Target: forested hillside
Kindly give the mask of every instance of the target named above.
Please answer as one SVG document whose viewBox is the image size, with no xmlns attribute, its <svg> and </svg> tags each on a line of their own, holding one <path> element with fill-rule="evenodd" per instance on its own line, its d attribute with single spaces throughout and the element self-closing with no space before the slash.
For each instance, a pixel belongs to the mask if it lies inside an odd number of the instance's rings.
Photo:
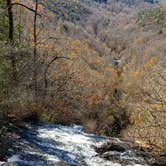
<svg viewBox="0 0 166 166">
<path fill-rule="evenodd" d="M 48 122 L 68 125 L 69 124 L 79 124 L 84 126 L 86 132 L 107 136 L 116 136 L 126 138 L 132 140 L 142 146 L 152 150 L 156 153 L 165 152 L 166 148 L 166 66 L 166 7 L 163 1 L 133 0 L 110 0 L 106 1 L 84 0 L 5 0 L 0 0 L 0 132 L 6 132 L 5 124 L 9 122 L 15 124 L 22 122 Z M 0 135 L 0 145 L 3 144 L 4 136 Z"/>
</svg>

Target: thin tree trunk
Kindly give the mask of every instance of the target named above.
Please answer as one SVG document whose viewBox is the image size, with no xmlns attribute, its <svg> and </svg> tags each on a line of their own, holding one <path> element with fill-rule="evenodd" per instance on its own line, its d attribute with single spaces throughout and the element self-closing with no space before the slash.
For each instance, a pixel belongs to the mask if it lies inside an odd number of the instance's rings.
<svg viewBox="0 0 166 166">
<path fill-rule="evenodd" d="M 37 73 L 38 75 L 37 70 L 37 19 L 38 5 L 38 0 L 36 0 L 35 5 L 34 21 L 34 50 L 33 51 L 34 57 L 33 62 L 34 60 L 34 85 L 35 97 L 37 98 L 38 87 L 37 84 Z"/>
<path fill-rule="evenodd" d="M 13 18 L 12 5 L 10 4 L 12 4 L 11 0 L 7 0 L 7 7 L 8 11 L 9 23 L 9 34 L 8 38 L 9 36 L 9 40 L 12 44 L 13 40 L 14 26 Z"/>
<path fill-rule="evenodd" d="M 21 27 L 22 18 L 22 14 L 21 7 L 19 9 L 19 25 L 20 27 L 19 28 Z M 21 29 L 19 29 L 19 37 L 19 42 L 21 42 Z"/>
<path fill-rule="evenodd" d="M 9 27 L 8 39 L 11 46 L 13 46 L 13 42 L 14 30 L 14 22 L 13 17 L 12 4 L 11 0 L 6 0 L 7 4 L 8 13 Z M 12 70 L 12 74 L 13 80 L 15 83 L 17 79 L 16 76 L 17 76 L 16 71 L 16 66 L 15 62 L 16 64 L 15 60 L 16 62 L 15 56 L 12 52 L 11 50 L 11 58 Z"/>
</svg>

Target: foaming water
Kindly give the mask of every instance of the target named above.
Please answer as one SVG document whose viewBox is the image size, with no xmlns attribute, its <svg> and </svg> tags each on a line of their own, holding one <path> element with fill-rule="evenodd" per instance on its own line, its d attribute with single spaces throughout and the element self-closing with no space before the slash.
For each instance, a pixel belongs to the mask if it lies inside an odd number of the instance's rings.
<svg viewBox="0 0 166 166">
<path fill-rule="evenodd" d="M 99 156 L 95 151 L 94 147 L 103 145 L 107 140 L 104 138 L 96 135 L 84 133 L 82 127 L 74 125 L 72 126 L 55 125 L 45 124 L 41 124 L 43 125 L 33 126 L 33 127 L 23 131 L 21 134 L 22 136 L 20 140 L 17 145 L 20 150 L 18 152 L 8 159 L 8 162 L 12 162 L 16 163 L 20 166 L 120 166 L 120 163 L 106 160 Z M 120 157 L 128 159 L 133 160 L 130 165 L 140 166 L 135 163 L 135 157 L 132 153 L 128 152 L 124 153 L 116 152 L 111 153 L 119 153 Z"/>
</svg>

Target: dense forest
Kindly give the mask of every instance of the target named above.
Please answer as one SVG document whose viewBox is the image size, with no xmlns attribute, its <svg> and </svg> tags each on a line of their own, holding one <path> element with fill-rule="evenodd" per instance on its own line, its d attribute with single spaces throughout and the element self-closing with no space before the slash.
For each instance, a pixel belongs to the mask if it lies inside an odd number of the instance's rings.
<svg viewBox="0 0 166 166">
<path fill-rule="evenodd" d="M 73 124 L 82 125 L 86 132 L 109 137 L 119 137 L 131 140 L 136 144 L 145 149 L 149 149 L 156 155 L 166 152 L 166 59 L 166 7 L 164 1 L 132 0 L 43 0 L 0 0 L 0 134 L 0 146 L 7 150 L 6 140 L 11 137 L 10 132 L 14 126 L 26 123 L 50 123 L 68 125 Z M 0 151 L 0 161 L 4 154 Z"/>
</svg>

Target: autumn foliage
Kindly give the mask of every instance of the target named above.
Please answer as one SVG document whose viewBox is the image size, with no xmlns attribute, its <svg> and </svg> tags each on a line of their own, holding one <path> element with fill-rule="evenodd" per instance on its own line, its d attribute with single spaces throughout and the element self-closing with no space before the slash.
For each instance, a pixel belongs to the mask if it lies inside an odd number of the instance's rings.
<svg viewBox="0 0 166 166">
<path fill-rule="evenodd" d="M 34 19 L 35 1 L 30 0 L 24 1 L 25 0 L 11 1 L 14 3 L 20 3 L 29 7 L 32 11 L 16 5 L 12 8 L 14 15 L 14 40 L 12 45 L 7 42 L 8 38 L 8 18 L 4 2 L 0 0 L 0 43 L 1 47 L 0 54 L 0 109 L 2 117 L 14 122 L 22 120 L 39 121 L 68 124 L 75 123 L 83 125 L 86 131 L 96 133 L 103 135 L 120 136 L 126 137 L 132 139 L 136 142 L 150 146 L 154 151 L 164 151 L 166 148 L 165 141 L 166 131 L 165 127 L 166 117 L 166 77 L 165 66 L 166 60 L 165 56 L 166 50 L 165 46 L 166 42 L 166 21 L 165 6 L 159 6 L 142 10 L 139 6 L 131 8 L 127 5 L 120 2 L 114 3 L 114 7 L 110 2 L 106 5 L 99 5 L 94 2 L 74 0 L 70 1 L 51 0 L 47 1 L 43 0 L 38 6 L 35 33 L 36 31 L 36 38 L 34 34 Z M 15 57 L 16 73 L 17 79 L 13 82 L 12 71 L 11 57 Z M 34 93 L 34 66 L 36 70 L 36 90 Z M 36 60 L 34 63 L 34 47 L 36 54 Z"/>
</svg>

